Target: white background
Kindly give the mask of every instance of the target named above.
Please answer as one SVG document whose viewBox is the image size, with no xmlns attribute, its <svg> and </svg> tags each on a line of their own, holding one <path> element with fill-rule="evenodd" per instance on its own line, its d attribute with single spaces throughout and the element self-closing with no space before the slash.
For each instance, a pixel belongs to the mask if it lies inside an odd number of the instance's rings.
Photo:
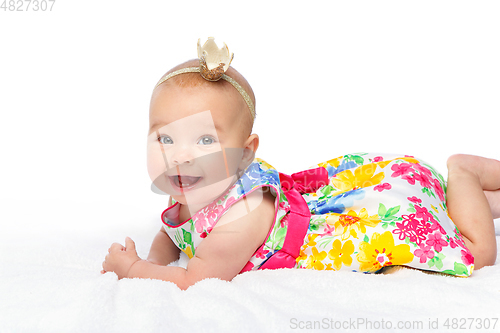
<svg viewBox="0 0 500 333">
<path fill-rule="evenodd" d="M 284 173 L 293 173 L 314 164 L 344 154 L 362 151 L 400 153 L 419 156 L 446 175 L 446 158 L 453 153 L 470 153 L 500 159 L 498 132 L 500 104 L 500 3 L 496 1 L 249 1 L 57 1 L 50 12 L 20 11 L 0 10 L 0 143 L 1 147 L 0 198 L 7 216 L 19 215 L 13 228 L 22 228 L 23 215 L 34 219 L 38 207 L 50 205 L 53 212 L 66 207 L 78 207 L 80 213 L 99 203 L 103 211 L 135 207 L 157 218 L 166 204 L 166 197 L 152 194 L 146 168 L 146 142 L 149 100 L 154 84 L 171 67 L 196 56 L 196 39 L 214 36 L 218 42 L 226 42 L 235 56 L 233 64 L 250 82 L 257 96 L 255 132 L 260 135 L 261 145 L 257 154 Z M 70 215 L 67 220 L 43 219 L 46 226 L 72 228 Z M 4 217 L 0 222 L 4 227 L 11 222 Z"/>
</svg>

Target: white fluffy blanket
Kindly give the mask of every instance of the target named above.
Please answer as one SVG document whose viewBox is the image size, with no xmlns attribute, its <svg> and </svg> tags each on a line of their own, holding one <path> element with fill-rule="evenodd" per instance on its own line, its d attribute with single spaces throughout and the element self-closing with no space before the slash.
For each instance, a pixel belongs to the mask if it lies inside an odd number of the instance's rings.
<svg viewBox="0 0 500 333">
<path fill-rule="evenodd" d="M 411 270 L 403 270 L 390 275 L 373 275 L 358 273 L 302 270 L 285 270 L 248 272 L 236 277 L 231 283 L 212 278 L 199 282 L 183 292 L 172 283 L 152 280 L 130 279 L 117 280 L 115 273 L 99 274 L 100 266 L 109 245 L 129 234 L 136 242 L 139 254 L 144 257 L 160 222 L 157 214 L 146 213 L 139 205 L 102 202 L 78 205 L 71 202 L 27 202 L 10 200 L 0 216 L 3 222 L 0 240 L 0 332 L 270 332 L 293 332 L 302 328 L 327 331 L 336 329 L 398 331 L 423 331 L 434 328 L 444 331 L 459 327 L 490 325 L 490 331 L 500 331 L 500 264 L 475 271 L 471 279 L 430 275 Z M 497 223 L 496 235 L 500 235 L 500 227 Z"/>
</svg>

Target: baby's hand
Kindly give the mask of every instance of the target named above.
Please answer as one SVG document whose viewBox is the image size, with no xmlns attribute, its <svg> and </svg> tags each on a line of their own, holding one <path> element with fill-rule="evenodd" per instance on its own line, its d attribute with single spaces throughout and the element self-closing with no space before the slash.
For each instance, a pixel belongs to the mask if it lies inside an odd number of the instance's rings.
<svg viewBox="0 0 500 333">
<path fill-rule="evenodd" d="M 116 243 L 112 244 L 108 251 L 109 253 L 105 258 L 105 260 L 102 265 L 103 269 L 101 273 L 111 272 L 115 272 L 118 276 L 119 279 L 125 278 L 133 264 L 141 260 L 138 256 L 135 248 L 135 244 L 128 236 L 125 240 L 125 247 L 120 244 Z"/>
</svg>

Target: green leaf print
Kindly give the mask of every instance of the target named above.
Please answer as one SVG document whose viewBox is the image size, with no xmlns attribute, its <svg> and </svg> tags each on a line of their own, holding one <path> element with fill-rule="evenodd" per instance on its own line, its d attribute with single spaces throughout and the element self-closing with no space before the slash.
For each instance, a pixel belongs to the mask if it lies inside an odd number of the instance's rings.
<svg viewBox="0 0 500 333">
<path fill-rule="evenodd" d="M 454 270 L 446 270 L 441 272 L 443 273 L 453 275 L 469 275 L 468 269 L 467 268 L 464 264 L 456 262 L 454 264 Z"/>
<path fill-rule="evenodd" d="M 398 206 L 393 207 L 388 210 L 385 216 L 387 218 L 392 217 L 394 215 L 399 212 L 400 208 L 399 204 Z"/>
<path fill-rule="evenodd" d="M 362 156 L 362 155 L 366 155 L 368 153 L 363 153 L 365 154 L 349 154 L 344 156 L 344 159 L 348 161 L 353 161 L 358 165 L 363 165 L 364 163 L 364 159 Z"/>
<path fill-rule="evenodd" d="M 432 191 L 428 188 L 424 187 L 423 189 L 422 187 L 422 191 L 425 195 L 426 193 L 429 197 L 433 196 L 432 197 L 436 198 L 436 197 L 433 191 Z"/>
<path fill-rule="evenodd" d="M 443 266 L 442 258 L 443 260 L 445 257 L 442 253 L 438 253 L 438 254 L 428 262 L 429 267 L 431 267 L 435 265 L 437 269 L 441 269 Z"/>
<path fill-rule="evenodd" d="M 184 241 L 183 237 L 181 237 L 179 229 L 177 229 L 174 237 L 179 246 L 182 250 L 186 248 L 186 243 Z M 184 231 L 183 229 L 180 230 Z"/>
<path fill-rule="evenodd" d="M 324 249 L 330 244 L 328 243 L 333 243 L 333 241 L 337 238 L 334 236 L 324 236 L 318 244 L 318 246 Z"/>
<path fill-rule="evenodd" d="M 439 218 L 435 215 L 433 211 L 429 210 L 429 211 L 434 217 L 438 222 L 439 224 L 440 222 Z"/>
<path fill-rule="evenodd" d="M 461 263 L 455 262 L 454 266 L 455 272 L 459 275 L 468 275 L 468 271 L 467 267 L 463 264 Z"/>
<path fill-rule="evenodd" d="M 321 216 L 316 218 L 311 218 L 309 225 L 309 230 L 314 231 L 320 230 L 319 229 L 320 225 L 322 225 L 324 224 L 326 220 L 324 217 Z"/>
<path fill-rule="evenodd" d="M 288 228 L 280 228 L 275 234 L 273 238 L 272 239 L 272 243 L 275 244 L 274 247 L 277 248 L 281 249 L 283 246 L 287 229 Z"/>
<path fill-rule="evenodd" d="M 192 237 L 191 233 L 187 232 L 186 230 L 182 229 L 183 233 L 183 239 L 187 244 L 192 245 Z"/>
<path fill-rule="evenodd" d="M 379 205 L 378 214 L 381 219 L 384 217 L 387 211 L 387 210 L 384 204 L 380 203 Z"/>
<path fill-rule="evenodd" d="M 363 240 L 365 243 L 369 243 L 370 240 L 366 234 L 365 235 Z"/>
<path fill-rule="evenodd" d="M 411 213 L 415 213 L 416 211 L 415 206 L 414 208 L 414 204 L 410 203 L 409 204 L 409 208 L 406 210 Z"/>
<path fill-rule="evenodd" d="M 320 192 L 323 194 L 319 197 L 322 198 L 329 195 L 332 192 L 333 188 L 331 185 L 325 185 L 327 186 L 323 186 L 320 190 Z"/>
<path fill-rule="evenodd" d="M 383 221 L 388 222 L 396 220 L 400 220 L 400 218 L 396 216 L 393 215 L 397 214 L 400 210 L 400 205 L 393 207 L 389 208 L 389 210 L 381 203 L 380 202 L 378 212 L 379 218 Z M 383 223 L 382 226 L 384 225 Z"/>
<path fill-rule="evenodd" d="M 364 160 L 365 159 L 360 156 L 355 155 L 354 157 L 353 155 L 353 160 L 359 165 L 363 165 L 364 161 Z"/>
</svg>

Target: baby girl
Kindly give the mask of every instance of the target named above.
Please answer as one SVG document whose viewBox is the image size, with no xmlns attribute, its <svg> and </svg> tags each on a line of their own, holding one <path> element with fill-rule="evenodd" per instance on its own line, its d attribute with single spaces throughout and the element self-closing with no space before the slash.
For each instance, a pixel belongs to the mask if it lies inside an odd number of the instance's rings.
<svg viewBox="0 0 500 333">
<path fill-rule="evenodd" d="M 232 59 L 226 47 L 220 50 L 211 38 L 203 47 L 198 45 L 198 59 L 186 62 L 167 72 L 155 87 L 150 104 L 148 146 L 148 170 L 154 189 L 170 195 L 168 207 L 161 215 L 163 226 L 154 239 L 147 260 L 138 258 L 133 240 L 126 238 L 124 246 L 117 243 L 112 244 L 104 261 L 102 273 L 115 272 L 119 278 L 150 278 L 174 282 L 182 290 L 205 278 L 217 278 L 229 281 L 242 272 L 259 269 L 294 268 L 380 272 L 383 268 L 397 265 L 461 276 L 469 276 L 473 270 L 495 263 L 497 253 L 493 219 L 500 217 L 500 161 L 469 155 L 454 155 L 448 159 L 448 181 L 423 161 L 407 155 L 350 154 L 321 163 L 303 171 L 288 175 L 279 172 L 266 162 L 254 157 L 259 145 L 259 138 L 252 130 L 255 114 L 255 98 L 251 87 L 242 75 L 229 65 Z M 186 268 L 167 265 L 179 258 L 180 250 L 190 258 Z"/>
</svg>

